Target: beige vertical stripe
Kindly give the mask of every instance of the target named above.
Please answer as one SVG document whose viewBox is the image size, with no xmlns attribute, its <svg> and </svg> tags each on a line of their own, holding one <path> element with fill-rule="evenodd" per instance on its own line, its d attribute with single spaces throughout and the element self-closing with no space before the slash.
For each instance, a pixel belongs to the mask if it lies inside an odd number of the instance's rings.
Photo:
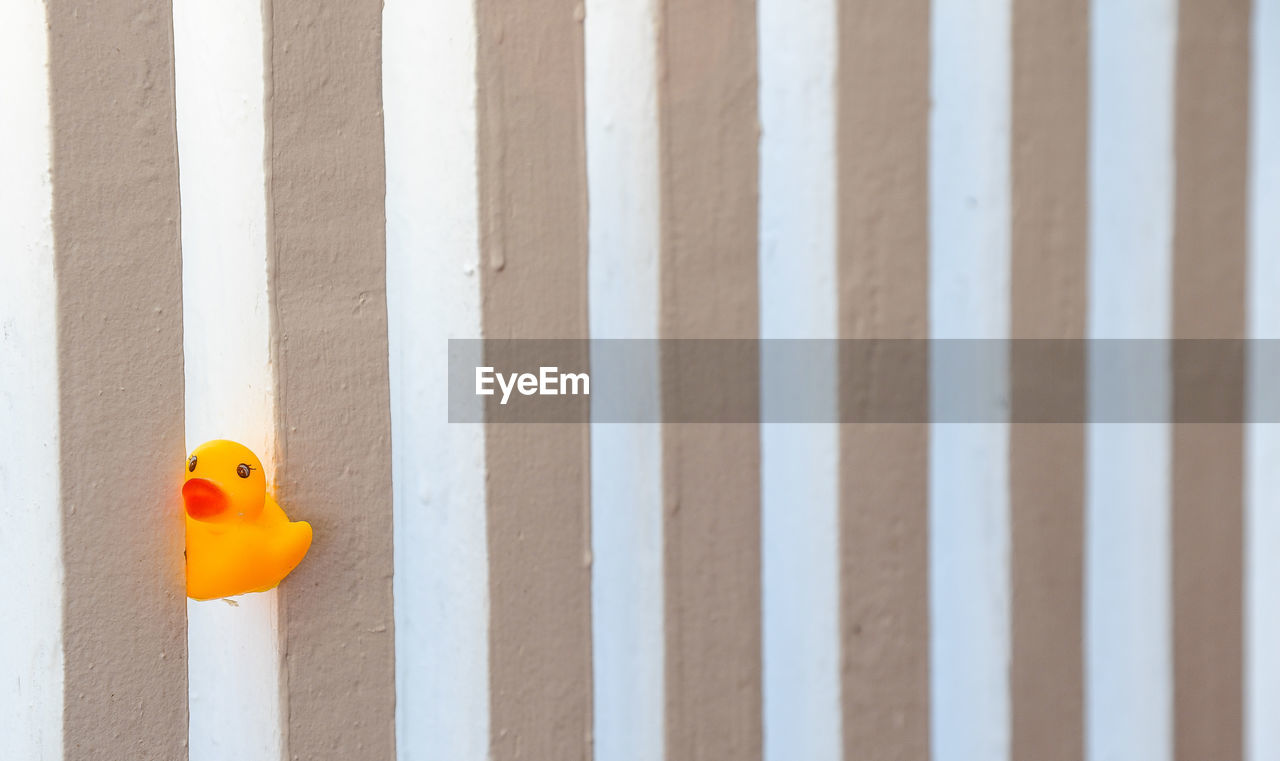
<svg viewBox="0 0 1280 761">
<path fill-rule="evenodd" d="M 585 338 L 587 334 L 587 225 L 584 133 L 582 4 L 571 0 L 478 0 L 478 118 L 483 330 L 487 338 Z M 581 424 L 494 424 L 486 432 L 490 609 L 490 675 L 491 747 L 493 760 L 536 759 L 571 761 L 591 758 L 591 685 L 588 426 Z M 586 367 L 585 356 L 558 362 Z M 585 411 L 586 398 L 565 403 Z"/>
<path fill-rule="evenodd" d="M 181 325 L 181 270 L 171 8 L 170 3 L 138 0 L 105 4 L 52 0 L 48 4 L 52 146 L 53 224 L 57 280 L 61 482 L 63 547 L 64 745 L 66 759 L 137 758 L 187 759 L 187 695 L 183 517 L 178 496 L 184 457 L 184 388 Z"/>
<path fill-rule="evenodd" d="M 1085 0 L 1014 0 L 1013 11 L 1011 334 L 1016 339 L 1083 339 L 1086 331 L 1088 236 L 1089 3 Z M 1085 455 L 1084 425 L 1074 422 L 1055 424 L 1027 422 L 1010 426 L 1011 588 L 1011 758 L 1044 761 L 1080 761 L 1084 756 L 1083 656 L 1083 579 Z M 1084 353 L 1080 344 L 1062 344 L 1063 353 L 1042 351 L 1045 345 L 1015 346 L 1011 360 L 1012 415 L 1015 420 L 1036 420 L 1066 409 L 1084 413 Z"/>
<path fill-rule="evenodd" d="M 928 221 L 929 3 L 923 0 L 890 3 L 855 0 L 839 4 L 838 125 L 839 315 L 841 339 L 924 338 L 928 333 Z M 906 423 L 842 425 L 840 460 L 840 584 L 844 758 L 852 760 L 925 761 L 929 758 L 928 425 Z M 841 414 L 848 420 L 855 402 L 888 408 L 905 401 L 904 409 L 927 410 L 928 370 L 923 361 L 907 366 L 883 360 L 870 376 L 868 389 L 849 388 L 855 351 L 842 354 Z M 924 352 L 907 352 L 922 361 Z"/>
<path fill-rule="evenodd" d="M 1175 143 L 1177 174 L 1174 262 L 1173 329 L 1177 338 L 1243 338 L 1245 327 L 1246 232 L 1248 139 L 1250 3 L 1246 0 L 1181 0 L 1179 7 Z M 1243 558 L 1243 430 L 1239 424 L 1221 423 L 1175 426 L 1173 444 L 1173 612 L 1175 757 L 1180 761 L 1237 761 L 1243 757 Z M 1175 409 L 1217 407 L 1227 414 L 1239 416 L 1244 395 L 1239 356 L 1207 366 L 1197 359 L 1195 374 L 1180 372 L 1175 377 Z M 1174 363 L 1194 349 L 1177 347 Z"/>
<path fill-rule="evenodd" d="M 268 0 L 267 21 L 269 217 L 277 399 L 279 501 L 292 518 L 311 521 L 316 535 L 309 555 L 281 587 L 285 666 L 286 747 L 289 759 L 391 761 L 395 758 L 392 580 L 392 507 L 385 290 L 383 127 L 381 113 L 380 23 L 382 2 L 372 0 L 327 3 L 317 0 Z"/>
<path fill-rule="evenodd" d="M 662 226 L 660 331 L 663 338 L 755 338 L 759 330 L 757 263 L 758 128 L 755 5 L 751 0 L 665 0 L 661 7 L 659 47 L 659 104 Z M 761 758 L 760 443 L 756 426 L 671 424 L 663 427 L 665 607 L 666 625 L 666 755 L 669 760 L 724 759 L 747 761 Z M 664 367 L 664 409 L 677 410 L 676 388 L 692 389 L 716 379 L 683 377 Z M 758 406 L 758 379 L 744 379 L 736 391 Z"/>
</svg>

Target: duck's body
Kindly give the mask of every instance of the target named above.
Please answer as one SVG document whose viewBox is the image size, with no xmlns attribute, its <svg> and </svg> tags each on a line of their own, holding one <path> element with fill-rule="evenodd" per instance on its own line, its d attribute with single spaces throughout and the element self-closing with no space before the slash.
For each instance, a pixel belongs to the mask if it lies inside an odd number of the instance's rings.
<svg viewBox="0 0 1280 761">
<path fill-rule="evenodd" d="M 187 594 L 193 599 L 206 600 L 272 589 L 299 564 L 308 550 L 312 539 L 312 529 L 307 522 L 291 522 L 276 502 L 267 495 L 261 516 L 255 521 L 229 525 L 203 522 L 188 516 L 186 520 Z"/>
<path fill-rule="evenodd" d="M 206 600 L 272 589 L 299 564 L 309 548 L 313 531 L 306 521 L 291 522 L 277 503 L 266 492 L 260 462 L 247 448 L 233 442 L 219 440 L 206 443 L 197 449 L 188 460 L 188 474 L 183 490 L 186 514 L 187 595 L 193 599 Z"/>
</svg>

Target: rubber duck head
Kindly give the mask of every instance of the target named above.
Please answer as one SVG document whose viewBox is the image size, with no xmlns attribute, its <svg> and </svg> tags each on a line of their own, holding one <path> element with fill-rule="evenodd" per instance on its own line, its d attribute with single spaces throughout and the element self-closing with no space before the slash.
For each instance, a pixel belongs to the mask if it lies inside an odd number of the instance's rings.
<svg viewBox="0 0 1280 761">
<path fill-rule="evenodd" d="M 266 483 L 260 460 L 246 447 L 236 442 L 225 440 L 212 440 L 197 447 L 188 458 L 182 494 L 187 515 L 196 520 L 213 523 L 222 523 L 257 518 L 265 505 Z"/>
</svg>

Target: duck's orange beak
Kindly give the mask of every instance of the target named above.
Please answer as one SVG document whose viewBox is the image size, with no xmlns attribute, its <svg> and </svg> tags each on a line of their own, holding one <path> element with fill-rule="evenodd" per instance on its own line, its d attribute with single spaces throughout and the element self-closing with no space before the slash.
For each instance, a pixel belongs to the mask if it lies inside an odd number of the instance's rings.
<svg viewBox="0 0 1280 761">
<path fill-rule="evenodd" d="M 191 478 L 185 482 L 182 491 L 186 512 L 192 518 L 198 520 L 206 520 L 222 512 L 227 507 L 227 498 L 223 490 L 214 483 L 205 478 Z"/>
</svg>

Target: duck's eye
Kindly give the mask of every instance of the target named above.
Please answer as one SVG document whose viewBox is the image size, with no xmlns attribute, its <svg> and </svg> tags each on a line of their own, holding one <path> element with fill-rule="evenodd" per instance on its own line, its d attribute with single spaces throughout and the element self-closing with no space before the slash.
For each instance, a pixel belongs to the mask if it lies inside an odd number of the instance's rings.
<svg viewBox="0 0 1280 761">
<path fill-rule="evenodd" d="M 189 472 L 193 472 L 196 468 L 197 464 L 197 457 L 193 454 L 188 461 L 188 468 Z"/>
<path fill-rule="evenodd" d="M 246 464 L 242 463 L 237 466 L 237 475 L 241 478 L 249 478 L 252 468 Z"/>
</svg>

